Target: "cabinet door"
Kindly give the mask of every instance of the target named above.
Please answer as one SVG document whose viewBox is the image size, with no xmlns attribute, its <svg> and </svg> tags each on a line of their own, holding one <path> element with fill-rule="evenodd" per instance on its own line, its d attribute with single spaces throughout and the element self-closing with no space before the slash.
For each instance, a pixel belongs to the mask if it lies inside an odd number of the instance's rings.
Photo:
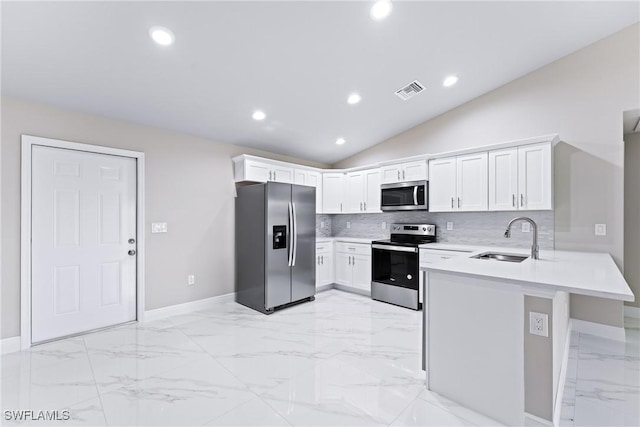
<svg viewBox="0 0 640 427">
<path fill-rule="evenodd" d="M 364 171 L 359 171 L 346 174 L 346 196 L 344 202 L 344 209 L 346 212 L 359 213 L 363 211 L 364 207 Z"/>
<path fill-rule="evenodd" d="M 322 193 L 322 207 L 324 213 L 342 213 L 343 189 L 343 179 L 344 175 L 341 173 L 324 173 L 322 181 L 323 190 Z"/>
<path fill-rule="evenodd" d="M 321 263 L 321 255 L 316 254 L 315 260 L 316 268 L 316 278 L 315 276 L 316 289 L 320 286 L 322 285 L 322 281 L 324 274 L 323 269 Z"/>
<path fill-rule="evenodd" d="M 455 203 L 457 210 L 462 211 L 486 211 L 488 208 L 488 152 L 461 156 L 456 157 L 456 163 L 457 177 L 456 181 L 457 185 L 457 196 Z"/>
<path fill-rule="evenodd" d="M 371 256 L 359 255 L 352 255 L 352 264 L 353 274 L 352 283 L 353 287 L 360 289 L 365 290 L 370 292 L 371 288 Z"/>
<path fill-rule="evenodd" d="M 381 190 L 380 187 L 380 169 L 370 170 L 364 171 L 365 184 L 364 185 L 364 212 L 373 213 L 381 212 L 380 207 Z"/>
<path fill-rule="evenodd" d="M 273 174 L 272 177 L 272 181 L 284 183 L 294 183 L 294 172 L 293 168 L 286 167 L 273 165 L 271 168 Z"/>
<path fill-rule="evenodd" d="M 498 150 L 489 152 L 489 186 L 488 190 L 489 202 L 489 210 L 496 211 L 518 210 L 518 151 L 516 147 L 511 149 Z"/>
<path fill-rule="evenodd" d="M 402 168 L 400 164 L 395 165 L 391 165 L 380 167 L 381 179 L 381 184 L 401 182 Z"/>
<path fill-rule="evenodd" d="M 299 169 L 294 169 L 294 184 L 301 185 L 310 185 L 307 178 L 308 174 L 307 171 Z"/>
<path fill-rule="evenodd" d="M 427 164 L 426 160 L 420 160 L 422 161 L 417 161 L 405 163 L 402 166 L 402 181 L 409 181 L 426 180 L 428 175 L 427 172 Z"/>
<path fill-rule="evenodd" d="M 316 188 L 316 213 L 322 213 L 322 174 L 318 172 L 313 171 L 309 171 L 307 174 L 307 179 L 308 185 L 312 186 Z"/>
<path fill-rule="evenodd" d="M 429 211 L 434 212 L 445 212 L 454 210 L 454 201 L 456 194 L 456 157 L 437 159 L 429 161 Z"/>
<path fill-rule="evenodd" d="M 335 283 L 346 286 L 351 286 L 352 282 L 352 268 L 351 261 L 353 256 L 345 253 L 336 253 L 335 258 Z"/>
<path fill-rule="evenodd" d="M 271 165 L 263 163 L 247 160 L 245 163 L 245 181 L 266 182 L 271 180 L 272 174 L 271 169 Z"/>
<path fill-rule="evenodd" d="M 320 286 L 328 285 L 333 283 L 333 256 L 330 254 L 320 254 L 319 257 L 319 265 L 317 266 L 319 273 L 319 279 L 315 285 Z"/>
<path fill-rule="evenodd" d="M 545 210 L 552 209 L 553 191 L 552 185 L 551 152 L 551 145 L 547 143 L 524 146 L 518 148 L 518 182 L 519 196 L 518 205 L 520 210 Z"/>
</svg>

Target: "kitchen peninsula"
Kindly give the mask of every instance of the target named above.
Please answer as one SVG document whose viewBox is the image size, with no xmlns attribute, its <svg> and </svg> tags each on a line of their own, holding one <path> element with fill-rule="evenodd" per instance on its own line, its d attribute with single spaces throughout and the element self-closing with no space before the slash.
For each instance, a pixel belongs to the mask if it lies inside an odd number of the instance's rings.
<svg viewBox="0 0 640 427">
<path fill-rule="evenodd" d="M 431 243 L 425 251 L 432 253 L 459 251 L 458 256 L 444 257 L 439 262 L 420 264 L 424 275 L 424 334 L 423 351 L 427 388 L 508 425 L 525 425 L 525 418 L 557 424 L 562 396 L 570 329 L 569 294 L 577 294 L 632 302 L 635 297 L 609 254 L 560 251 L 541 251 L 539 260 L 528 258 L 521 262 L 508 262 L 473 258 L 489 252 L 529 256 L 528 252 L 522 249 L 482 248 Z"/>
</svg>

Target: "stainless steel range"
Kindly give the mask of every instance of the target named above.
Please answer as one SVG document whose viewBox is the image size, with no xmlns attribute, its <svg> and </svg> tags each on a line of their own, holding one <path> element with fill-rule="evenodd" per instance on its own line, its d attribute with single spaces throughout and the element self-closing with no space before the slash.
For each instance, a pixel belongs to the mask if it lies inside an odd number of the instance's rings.
<svg viewBox="0 0 640 427">
<path fill-rule="evenodd" d="M 436 226 L 431 224 L 392 224 L 390 239 L 372 242 L 372 276 L 371 293 L 373 299 L 417 310 L 421 308 L 419 300 L 419 245 L 436 241 Z"/>
</svg>

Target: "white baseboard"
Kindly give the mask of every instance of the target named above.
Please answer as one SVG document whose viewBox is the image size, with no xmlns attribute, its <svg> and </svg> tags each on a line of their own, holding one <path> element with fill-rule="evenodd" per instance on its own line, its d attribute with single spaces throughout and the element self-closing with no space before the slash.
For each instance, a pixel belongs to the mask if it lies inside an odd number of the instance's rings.
<svg viewBox="0 0 640 427">
<path fill-rule="evenodd" d="M 571 319 L 571 325 L 573 330 L 582 333 L 594 335 L 609 339 L 621 341 L 625 341 L 625 331 L 623 327 L 617 327 L 576 319 Z"/>
<path fill-rule="evenodd" d="M 342 285 L 336 284 L 335 283 L 332 287 L 341 291 L 352 293 L 365 296 L 370 297 L 371 295 L 370 291 L 363 290 Z"/>
<path fill-rule="evenodd" d="M 0 354 L 4 354 L 16 352 L 21 350 L 21 336 L 7 338 L 0 340 Z"/>
<path fill-rule="evenodd" d="M 571 338 L 573 327 L 573 319 L 569 319 L 569 323 L 567 331 L 564 349 L 564 353 L 560 371 L 560 375 L 555 399 L 553 415 L 553 426 L 559 426 L 565 385 L 566 385 L 566 381 Z"/>
<path fill-rule="evenodd" d="M 144 322 L 159 320 L 178 315 L 188 314 L 198 310 L 202 310 L 214 307 L 219 304 L 230 302 L 235 300 L 235 293 L 230 293 L 222 295 L 180 304 L 173 305 L 156 309 L 148 310 L 144 311 Z"/>
<path fill-rule="evenodd" d="M 624 315 L 625 317 L 629 317 L 637 319 L 640 319 L 640 307 L 626 306 L 625 304 L 624 309 Z"/>
<path fill-rule="evenodd" d="M 333 284 L 329 284 L 327 285 L 323 285 L 316 287 L 316 294 L 320 292 L 328 291 L 329 290 L 334 289 L 334 285 Z"/>
</svg>

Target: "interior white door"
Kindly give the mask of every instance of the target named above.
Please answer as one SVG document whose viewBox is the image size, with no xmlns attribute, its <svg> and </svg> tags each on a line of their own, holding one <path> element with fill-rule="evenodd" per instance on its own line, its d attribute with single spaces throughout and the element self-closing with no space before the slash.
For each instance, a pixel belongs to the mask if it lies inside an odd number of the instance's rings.
<svg viewBox="0 0 640 427">
<path fill-rule="evenodd" d="M 32 274 L 31 293 L 32 339 L 33 343 L 130 321 L 136 319 L 136 242 L 138 237 L 136 227 L 136 159 L 33 145 L 32 158 Z"/>
</svg>

